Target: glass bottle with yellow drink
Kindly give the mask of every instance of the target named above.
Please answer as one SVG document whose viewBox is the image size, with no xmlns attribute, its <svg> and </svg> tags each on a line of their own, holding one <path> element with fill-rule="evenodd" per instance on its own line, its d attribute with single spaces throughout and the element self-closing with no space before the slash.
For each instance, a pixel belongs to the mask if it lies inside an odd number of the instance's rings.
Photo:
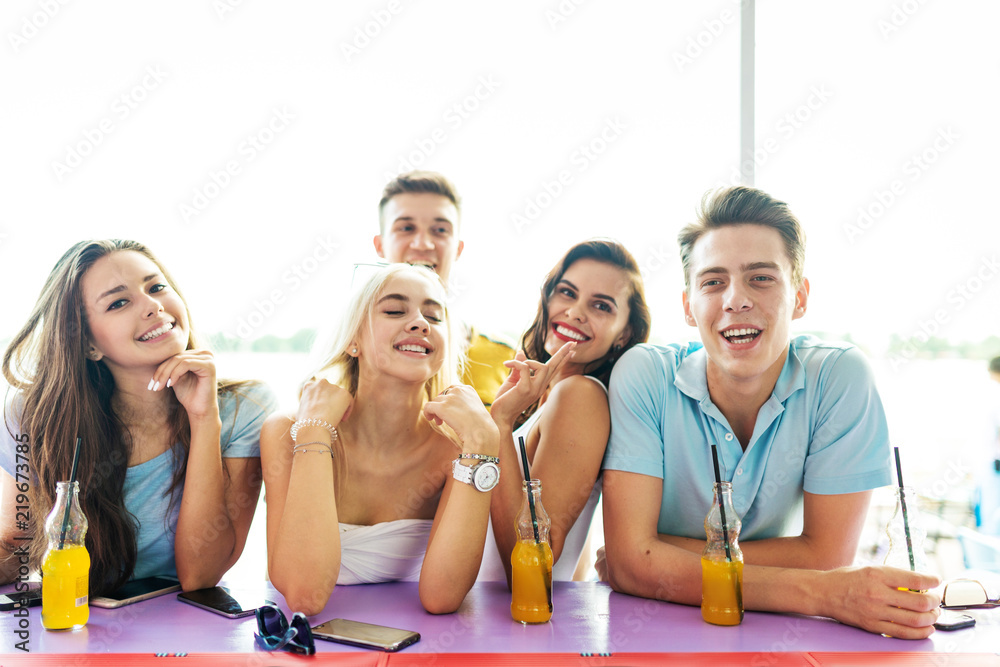
<svg viewBox="0 0 1000 667">
<path fill-rule="evenodd" d="M 511 554 L 512 574 L 512 590 L 511 613 L 513 620 L 526 624 L 535 623 L 544 623 L 550 620 L 552 613 L 552 573 L 553 557 L 549 541 L 550 520 L 541 503 L 541 480 L 534 479 L 523 482 L 524 496 L 516 521 L 517 541 Z"/>
<path fill-rule="evenodd" d="M 42 608 L 41 619 L 43 627 L 50 630 L 69 630 L 83 627 L 89 619 L 89 580 L 90 558 L 85 546 L 85 538 L 88 522 L 80 507 L 78 498 L 79 482 L 58 482 L 56 502 L 45 523 L 48 546 L 42 561 Z"/>
<path fill-rule="evenodd" d="M 702 616 L 706 622 L 718 625 L 730 626 L 740 624 L 744 615 L 742 595 L 743 571 L 743 556 L 738 544 L 741 521 L 732 504 L 732 485 L 728 482 L 715 483 L 713 501 L 704 523 L 707 540 L 702 556 Z"/>
</svg>

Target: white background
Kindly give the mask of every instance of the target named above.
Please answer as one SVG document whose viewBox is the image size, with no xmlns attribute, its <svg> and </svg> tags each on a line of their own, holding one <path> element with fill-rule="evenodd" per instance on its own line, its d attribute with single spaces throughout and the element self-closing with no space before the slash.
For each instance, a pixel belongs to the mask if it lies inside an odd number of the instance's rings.
<svg viewBox="0 0 1000 667">
<path fill-rule="evenodd" d="M 376 260 L 372 245 L 381 186 L 404 162 L 448 174 L 463 195 L 465 252 L 452 276 L 457 309 L 467 321 L 516 337 L 532 317 L 540 278 L 569 245 L 593 235 L 613 236 L 628 245 L 644 268 L 654 319 L 653 338 L 662 342 L 692 338 L 679 310 L 681 279 L 674 238 L 707 189 L 732 182 L 738 163 L 738 2 L 567 1 L 484 3 L 405 0 L 343 3 L 204 0 L 172 3 L 6 1 L 0 11 L 0 341 L 22 325 L 53 263 L 72 243 L 83 238 L 128 237 L 148 243 L 175 275 L 201 330 L 253 337 L 331 326 L 350 286 L 351 264 Z M 939 336 L 975 341 L 1000 330 L 997 279 L 989 268 L 1000 240 L 992 194 L 996 191 L 1000 52 L 994 32 L 1000 9 L 994 2 L 800 2 L 760 0 L 757 14 L 757 185 L 789 203 L 808 229 L 812 306 L 799 328 L 850 336 L 877 352 L 893 332 L 910 337 L 941 312 Z M 903 189 L 860 235 L 846 229 L 895 182 Z M 195 192 L 213 195 L 203 210 L 185 220 L 181 205 L 195 206 Z M 915 178 L 910 159 L 926 150 L 936 159 Z M 564 170 L 573 181 L 553 198 L 544 189 Z M 233 160 L 241 171 L 217 189 L 212 179 Z M 295 117 L 279 132 L 267 134 L 276 109 Z M 515 222 L 533 203 L 540 206 L 526 226 Z M 942 152 L 933 146 L 941 131 L 954 138 Z M 249 136 L 268 142 L 250 158 Z"/>
</svg>

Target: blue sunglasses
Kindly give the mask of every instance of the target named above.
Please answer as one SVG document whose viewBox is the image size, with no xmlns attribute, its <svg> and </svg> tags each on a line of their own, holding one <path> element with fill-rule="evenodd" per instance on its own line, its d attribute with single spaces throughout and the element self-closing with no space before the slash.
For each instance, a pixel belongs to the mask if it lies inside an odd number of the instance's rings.
<svg viewBox="0 0 1000 667">
<path fill-rule="evenodd" d="M 257 644 L 268 651 L 285 650 L 307 655 L 313 655 L 315 651 L 314 639 L 307 618 L 300 612 L 294 613 L 290 624 L 284 614 L 279 608 L 273 605 L 266 605 L 254 610 L 259 631 L 254 635 Z"/>
</svg>

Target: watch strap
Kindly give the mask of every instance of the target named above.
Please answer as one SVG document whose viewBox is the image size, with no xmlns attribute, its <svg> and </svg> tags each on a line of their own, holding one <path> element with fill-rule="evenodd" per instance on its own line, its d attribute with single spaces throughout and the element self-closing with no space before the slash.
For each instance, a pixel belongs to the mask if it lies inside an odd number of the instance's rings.
<svg viewBox="0 0 1000 667">
<path fill-rule="evenodd" d="M 496 456 L 492 456 L 479 454 L 464 453 L 460 455 L 459 459 L 472 459 L 484 461 L 493 463 L 498 464 L 500 459 Z"/>
</svg>

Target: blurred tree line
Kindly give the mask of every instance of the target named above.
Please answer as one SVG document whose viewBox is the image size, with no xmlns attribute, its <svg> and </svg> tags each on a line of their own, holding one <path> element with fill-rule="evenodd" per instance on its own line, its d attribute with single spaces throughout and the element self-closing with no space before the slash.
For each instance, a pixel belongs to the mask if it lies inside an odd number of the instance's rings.
<svg viewBox="0 0 1000 667">
<path fill-rule="evenodd" d="M 243 352 L 282 353 L 295 352 L 306 353 L 310 351 L 316 337 L 316 329 L 302 329 L 289 337 L 280 337 L 268 334 L 252 340 L 248 340 L 222 333 L 209 334 L 209 347 L 216 352 Z"/>
</svg>

